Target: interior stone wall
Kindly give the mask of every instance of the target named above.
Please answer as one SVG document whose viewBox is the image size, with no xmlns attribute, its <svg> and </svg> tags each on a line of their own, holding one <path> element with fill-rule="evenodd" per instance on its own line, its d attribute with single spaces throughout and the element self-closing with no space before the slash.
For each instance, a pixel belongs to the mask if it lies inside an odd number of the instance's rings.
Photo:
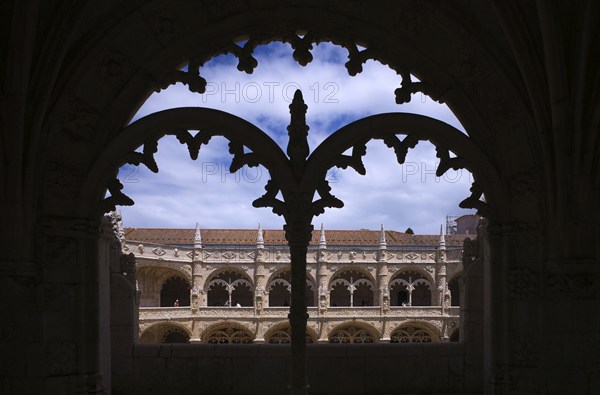
<svg viewBox="0 0 600 395">
<path fill-rule="evenodd" d="M 217 395 L 244 394 L 280 395 L 286 393 L 287 381 L 289 374 L 289 345 L 185 345 L 173 344 L 147 345 L 137 344 L 132 348 L 133 358 L 121 366 L 113 385 L 113 395 L 176 394 L 180 395 L 205 394 Z M 372 395 L 429 393 L 468 394 L 464 386 L 464 345 L 459 343 L 434 344 L 326 345 L 307 345 L 308 372 L 311 395 Z"/>
</svg>

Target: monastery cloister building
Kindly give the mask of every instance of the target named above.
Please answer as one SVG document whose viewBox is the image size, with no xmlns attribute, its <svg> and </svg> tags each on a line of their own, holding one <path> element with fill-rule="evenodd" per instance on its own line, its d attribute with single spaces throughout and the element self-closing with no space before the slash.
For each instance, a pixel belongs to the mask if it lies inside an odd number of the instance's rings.
<svg viewBox="0 0 600 395">
<path fill-rule="evenodd" d="M 123 252 L 135 254 L 140 311 L 140 343 L 290 343 L 290 332 L 287 318 L 290 301 L 290 255 L 282 230 L 264 230 L 170 229 L 131 228 L 124 230 Z M 306 303 L 308 308 L 307 342 L 354 343 L 390 342 L 394 343 L 459 341 L 460 305 L 463 235 L 414 235 L 393 231 L 381 231 L 351 230 L 314 231 L 307 259 Z"/>
</svg>

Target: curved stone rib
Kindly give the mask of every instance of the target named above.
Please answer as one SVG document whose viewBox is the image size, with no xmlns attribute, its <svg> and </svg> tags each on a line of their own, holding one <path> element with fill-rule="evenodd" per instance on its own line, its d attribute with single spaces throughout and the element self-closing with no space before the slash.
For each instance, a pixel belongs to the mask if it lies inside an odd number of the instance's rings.
<svg viewBox="0 0 600 395">
<path fill-rule="evenodd" d="M 177 108 L 151 114 L 138 120 L 126 127 L 107 149 L 90 174 L 96 174 L 97 179 L 106 179 L 105 174 L 115 174 L 114 164 L 109 158 L 114 155 L 124 157 L 124 162 L 134 164 L 144 163 L 152 172 L 159 172 L 153 155 L 157 150 L 158 139 L 168 134 L 176 136 L 180 142 L 187 145 L 192 159 L 197 158 L 200 146 L 208 142 L 212 136 L 222 136 L 230 141 L 230 151 L 234 156 L 231 169 L 237 170 L 244 165 L 253 166 L 263 165 L 270 172 L 271 180 L 267 185 L 267 193 L 253 203 L 263 207 L 272 207 L 276 214 L 281 215 L 285 214 L 285 204 L 275 197 L 280 189 L 274 179 L 290 182 L 294 177 L 288 159 L 279 146 L 264 132 L 252 124 L 238 117 L 219 110 L 203 108 Z M 114 205 L 132 205 L 133 201 L 120 191 L 123 187 L 121 183 L 117 189 L 114 184 L 115 180 L 109 180 L 111 196 L 102 201 L 101 207 L 105 212 L 114 210 Z M 147 139 L 142 153 L 133 151 L 141 138 Z M 202 130 L 193 137 L 188 130 Z M 244 146 L 253 152 L 244 154 Z M 171 130 L 176 132 L 164 132 L 164 130 Z M 98 192 L 104 194 L 103 190 Z"/>
<path fill-rule="evenodd" d="M 407 151 L 414 146 L 421 140 L 428 140 L 437 147 L 438 156 L 442 160 L 438 169 L 438 177 L 451 168 L 457 169 L 464 168 L 472 172 L 476 180 L 480 176 L 486 180 L 491 185 L 497 185 L 497 178 L 494 169 L 489 166 L 489 162 L 482 152 L 469 138 L 453 127 L 441 121 L 421 115 L 405 113 L 388 113 L 375 115 L 361 119 L 345 126 L 336 131 L 318 146 L 308 159 L 306 166 L 305 174 L 302 179 L 303 188 L 307 188 L 317 175 L 325 174 L 331 168 L 348 162 L 348 157 L 341 154 L 349 148 L 364 144 L 372 139 L 383 139 L 385 144 L 394 148 L 399 163 L 404 163 Z M 471 190 L 472 195 L 458 205 L 463 208 L 476 208 L 481 215 L 487 212 L 487 203 L 480 200 L 482 192 L 477 183 Z M 402 142 L 396 135 L 401 134 L 408 135 Z M 458 156 L 450 159 L 449 149 Z M 400 125 L 406 132 L 396 132 Z"/>
</svg>

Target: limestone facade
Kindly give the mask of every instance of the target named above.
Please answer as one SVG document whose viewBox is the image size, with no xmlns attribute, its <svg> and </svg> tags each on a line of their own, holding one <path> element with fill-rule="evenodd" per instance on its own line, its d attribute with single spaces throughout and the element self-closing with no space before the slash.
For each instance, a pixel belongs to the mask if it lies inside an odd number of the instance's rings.
<svg viewBox="0 0 600 395">
<path fill-rule="evenodd" d="M 140 298 L 139 330 L 141 343 L 181 342 L 204 343 L 226 342 L 253 343 L 289 343 L 290 263 L 289 249 L 283 241 L 283 231 L 259 230 L 128 229 L 121 248 L 124 254 L 135 254 L 136 276 Z M 405 234 L 383 230 L 379 231 L 314 231 L 312 243 L 307 256 L 307 271 L 306 302 L 309 313 L 307 342 L 437 342 L 458 341 L 460 321 L 459 306 L 462 269 L 462 246 L 465 235 L 435 236 Z M 163 244 L 167 239 L 175 243 Z"/>
</svg>

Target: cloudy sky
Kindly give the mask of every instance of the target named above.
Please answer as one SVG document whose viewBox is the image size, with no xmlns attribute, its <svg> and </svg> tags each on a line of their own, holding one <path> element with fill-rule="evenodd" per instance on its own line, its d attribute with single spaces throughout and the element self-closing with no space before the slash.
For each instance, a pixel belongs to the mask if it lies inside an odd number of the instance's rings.
<svg viewBox="0 0 600 395">
<path fill-rule="evenodd" d="M 154 112 L 175 107 L 211 107 L 232 113 L 256 125 L 273 138 L 285 151 L 289 118 L 289 105 L 296 89 L 301 89 L 308 107 L 309 143 L 311 151 L 330 134 L 346 124 L 369 115 L 388 112 L 408 112 L 422 114 L 442 120 L 463 131 L 462 126 L 448 108 L 421 94 L 414 95 L 411 103 L 398 106 L 394 100 L 394 90 L 402 80 L 395 72 L 375 61 L 366 62 L 362 73 L 354 77 L 349 77 L 344 66 L 348 56 L 345 49 L 326 43 L 318 44 L 312 52 L 315 60 L 304 68 L 293 60 L 291 48 L 287 44 L 273 43 L 257 48 L 254 55 L 259 63 L 253 74 L 238 72 L 236 57 L 223 55 L 215 58 L 201 68 L 201 75 L 208 81 L 207 92 L 203 95 L 189 92 L 186 86 L 178 84 L 150 97 L 135 116 L 134 120 Z M 234 175 L 227 172 L 231 159 L 225 138 L 213 138 L 207 146 L 203 146 L 197 161 L 190 160 L 186 147 L 171 136 L 160 139 L 158 152 L 155 156 L 160 169 L 157 175 L 143 166 L 125 165 L 118 176 L 124 185 L 124 192 L 136 202 L 134 206 L 121 208 L 125 227 L 162 227 L 193 228 L 198 221 L 203 228 L 255 228 L 259 222 L 267 229 L 281 229 L 284 220 L 267 209 L 252 208 L 252 201 L 263 194 L 269 175 L 264 168 L 243 168 Z M 466 170 L 449 172 L 442 178 L 435 178 L 436 159 L 433 145 L 422 142 L 409 152 L 405 165 L 399 166 L 392 151 L 379 141 L 369 142 L 364 160 L 368 175 L 362 177 L 351 170 L 332 169 L 328 176 L 333 194 L 346 204 L 343 209 L 330 209 L 313 220 L 316 228 L 323 222 L 326 229 L 377 229 L 383 223 L 386 229 L 403 231 L 410 226 L 418 234 L 437 234 L 447 215 L 464 215 L 473 211 L 460 209 L 457 204 L 468 195 L 472 177 Z"/>
</svg>

